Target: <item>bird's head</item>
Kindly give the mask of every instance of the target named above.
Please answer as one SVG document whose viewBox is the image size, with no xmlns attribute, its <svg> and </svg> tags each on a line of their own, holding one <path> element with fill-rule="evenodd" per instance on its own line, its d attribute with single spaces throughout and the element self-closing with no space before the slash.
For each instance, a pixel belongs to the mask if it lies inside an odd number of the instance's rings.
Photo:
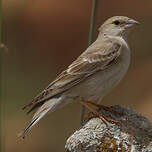
<svg viewBox="0 0 152 152">
<path fill-rule="evenodd" d="M 134 27 L 134 26 L 139 24 L 139 22 L 133 19 L 123 16 L 115 16 L 113 17 L 112 17 L 106 20 L 103 25 L 99 28 L 99 33 L 104 34 L 110 35 L 113 36 L 124 36 L 127 32 L 128 34 L 128 31 Z"/>
</svg>

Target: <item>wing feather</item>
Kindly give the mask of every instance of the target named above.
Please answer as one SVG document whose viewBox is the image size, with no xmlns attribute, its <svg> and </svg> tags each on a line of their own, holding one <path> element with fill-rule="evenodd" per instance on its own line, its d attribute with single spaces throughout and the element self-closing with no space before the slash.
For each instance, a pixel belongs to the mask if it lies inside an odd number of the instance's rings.
<svg viewBox="0 0 152 152">
<path fill-rule="evenodd" d="M 37 107 L 37 106 L 41 105 L 46 101 L 55 96 L 64 92 L 72 87 L 73 87 L 83 81 L 87 78 L 93 74 L 94 74 L 100 70 L 103 70 L 109 66 L 113 60 L 114 60 L 120 55 L 121 51 L 120 52 L 121 45 L 115 42 L 116 43 L 113 43 L 110 41 L 107 42 L 103 44 L 105 45 L 101 46 L 97 48 L 93 47 L 93 46 L 89 48 L 70 65 L 67 70 L 63 71 L 47 88 L 32 100 L 29 104 L 24 107 L 24 109 L 29 106 L 34 105 L 30 111 L 31 111 Z"/>
</svg>

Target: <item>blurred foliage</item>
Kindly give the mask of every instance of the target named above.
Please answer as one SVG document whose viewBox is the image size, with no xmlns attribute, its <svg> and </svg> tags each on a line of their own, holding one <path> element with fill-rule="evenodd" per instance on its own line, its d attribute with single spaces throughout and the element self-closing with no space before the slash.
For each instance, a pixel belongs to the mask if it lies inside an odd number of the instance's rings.
<svg viewBox="0 0 152 152">
<path fill-rule="evenodd" d="M 25 115 L 25 113 L 20 109 L 27 103 L 45 87 L 81 53 L 84 51 L 87 46 L 89 27 L 89 23 L 92 1 L 70 0 L 59 1 L 55 0 L 47 0 L 43 1 L 37 0 L 5 0 L 3 3 L 3 39 L 9 50 L 9 53 L 3 55 L 2 76 L 2 81 L 3 93 L 2 97 L 4 112 L 3 114 L 4 118 L 3 126 L 5 127 L 5 151 L 9 152 L 30 151 L 28 152 L 37 151 L 37 152 L 44 151 L 46 152 L 53 151 L 57 152 L 64 151 L 64 144 L 67 137 L 79 126 L 79 118 L 80 108 L 79 104 L 74 103 L 50 115 L 41 121 L 29 134 L 25 140 L 18 139 L 17 135 L 31 117 Z M 134 30 L 130 35 L 129 39 L 129 43 L 132 50 L 132 62 L 129 70 L 126 76 L 118 87 L 108 96 L 104 99 L 103 104 L 108 103 L 109 105 L 114 104 L 119 104 L 132 107 L 152 120 L 151 110 L 152 90 L 151 82 L 152 74 L 152 46 L 150 33 L 152 32 L 152 0 L 142 1 L 133 0 L 123 1 L 119 0 L 115 1 L 109 1 L 103 0 L 99 2 L 98 14 L 96 28 L 96 36 L 97 34 L 97 29 L 103 21 L 109 17 L 116 15 L 125 15 L 136 19 L 141 22 L 141 25 Z"/>
</svg>

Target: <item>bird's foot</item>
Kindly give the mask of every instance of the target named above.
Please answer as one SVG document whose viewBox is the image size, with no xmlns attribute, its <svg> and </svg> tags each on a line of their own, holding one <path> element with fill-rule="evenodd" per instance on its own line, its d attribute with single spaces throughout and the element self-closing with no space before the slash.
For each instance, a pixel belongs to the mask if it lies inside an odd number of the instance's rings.
<svg viewBox="0 0 152 152">
<path fill-rule="evenodd" d="M 93 118 L 97 118 L 97 117 L 101 119 L 105 124 L 105 125 L 109 125 L 106 123 L 108 122 L 115 124 L 118 124 L 118 121 L 111 118 L 110 117 L 108 114 L 102 114 L 98 113 L 100 114 L 98 115 L 92 112 L 89 112 L 88 115 L 84 120 L 84 122 L 86 122 Z"/>
<path fill-rule="evenodd" d="M 113 123 L 117 124 L 119 122 L 115 120 L 111 118 L 110 117 L 110 116 L 106 114 L 101 114 L 100 112 L 102 109 L 109 112 L 119 113 L 120 115 L 120 113 L 113 109 L 112 108 L 112 107 L 105 106 L 101 105 L 88 101 L 81 101 L 80 103 L 84 105 L 89 111 L 92 111 L 88 114 L 90 115 L 84 120 L 87 121 L 91 119 L 92 118 L 99 117 L 103 122 L 104 123 L 107 125 L 107 122 Z M 92 105 L 99 108 L 98 109 L 98 110 L 95 109 L 90 106 Z"/>
<path fill-rule="evenodd" d="M 109 112 L 121 115 L 122 115 L 124 114 L 112 108 L 114 107 L 111 106 L 106 106 L 94 103 L 95 102 L 88 101 L 86 102 L 98 108 L 98 111 L 105 110 L 105 111 L 109 111 Z"/>
</svg>

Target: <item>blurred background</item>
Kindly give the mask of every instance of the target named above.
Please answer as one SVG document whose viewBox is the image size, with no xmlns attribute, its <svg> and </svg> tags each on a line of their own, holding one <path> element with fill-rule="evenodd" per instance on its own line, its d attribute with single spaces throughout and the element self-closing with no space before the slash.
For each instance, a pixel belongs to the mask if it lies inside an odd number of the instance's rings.
<svg viewBox="0 0 152 152">
<path fill-rule="evenodd" d="M 2 107 L 3 113 L 2 117 L 3 121 L 1 125 L 3 130 L 3 151 L 10 152 L 31 152 L 35 151 L 39 152 L 43 151 L 48 152 L 59 152 L 64 151 L 64 146 L 67 138 L 79 127 L 80 111 L 80 105 L 76 103 L 67 106 L 58 111 L 55 112 L 41 120 L 39 124 L 34 127 L 24 140 L 17 138 L 17 135 L 24 127 L 31 118 L 32 114 L 27 116 L 21 108 L 31 100 L 36 95 L 41 91 L 64 69 L 87 48 L 88 42 L 88 38 L 92 0 L 65 0 L 61 1 L 57 0 L 3 0 L 3 41 L 7 46 L 9 50 L 8 53 L 3 52 L 2 57 L 2 94 Z M 97 35 L 97 30 L 104 20 L 115 15 L 122 15 L 131 17 L 141 22 L 141 25 L 135 28 L 130 35 L 129 42 L 132 52 L 132 58 L 131 65 L 127 74 L 119 86 L 115 89 L 104 99 L 103 104 L 114 105 L 119 104 L 133 108 L 151 120 L 152 120 L 152 113 L 151 109 L 152 105 L 152 1 L 150 0 L 145 1 L 133 0 L 124 1 L 120 0 L 115 1 L 99 0 L 97 17 L 95 39 Z"/>
</svg>

